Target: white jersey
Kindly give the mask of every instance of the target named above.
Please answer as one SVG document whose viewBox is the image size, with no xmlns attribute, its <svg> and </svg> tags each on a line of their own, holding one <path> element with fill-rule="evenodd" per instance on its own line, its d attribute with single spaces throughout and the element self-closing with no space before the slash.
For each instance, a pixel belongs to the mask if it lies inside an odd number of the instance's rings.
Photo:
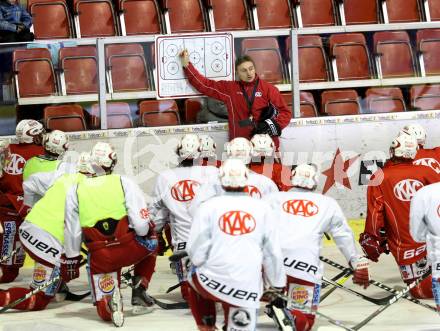
<svg viewBox="0 0 440 331">
<path fill-rule="evenodd" d="M 410 212 L 410 234 L 416 242 L 427 242 L 427 248 L 428 258 L 432 267 L 432 273 L 434 278 L 440 278 L 440 183 L 435 183 L 424 187 L 417 191 L 411 201 Z"/>
<path fill-rule="evenodd" d="M 280 233 L 280 243 L 283 253 L 287 275 L 320 284 L 323 273 L 323 266 L 319 258 L 321 249 L 322 239 L 324 232 L 330 233 L 348 262 L 355 263 L 360 255 L 356 248 L 353 234 L 340 207 L 334 199 L 311 191 L 296 188 L 286 192 L 281 192 L 270 195 L 263 200 L 268 202 L 273 210 L 271 218 L 278 228 Z"/>
<path fill-rule="evenodd" d="M 278 233 L 272 218 L 270 207 L 264 202 L 251 198 L 243 193 L 226 193 L 221 196 L 215 197 L 203 203 L 194 216 L 187 247 L 187 251 L 191 261 L 196 268 L 196 274 L 200 283 L 206 291 L 223 301 L 239 307 L 258 308 L 263 287 L 262 266 L 264 269 L 265 277 L 272 287 L 284 287 L 286 283 L 285 271 L 283 265 L 283 258 L 279 244 Z"/>
<path fill-rule="evenodd" d="M 245 189 L 245 191 L 250 197 L 260 199 L 272 193 L 279 192 L 277 185 L 269 178 L 263 175 L 256 173 L 252 171 L 249 171 L 248 183 Z M 200 204 L 212 197 L 222 195 L 226 193 L 222 186 L 218 177 L 206 183 L 200 188 L 200 192 L 192 202 L 189 210 L 191 215 L 194 215 Z"/>
<path fill-rule="evenodd" d="M 189 206 L 194 198 L 198 195 L 198 191 L 203 183 L 214 178 L 218 178 L 218 168 L 211 166 L 192 166 L 190 167 L 180 167 L 167 170 L 158 175 L 154 189 L 155 202 L 150 207 L 150 211 L 152 218 L 156 225 L 156 228 L 159 232 L 168 221 L 170 223 L 172 238 L 172 243 L 176 250 L 185 250 L 187 240 L 191 226 L 192 218 L 188 211 Z"/>
</svg>

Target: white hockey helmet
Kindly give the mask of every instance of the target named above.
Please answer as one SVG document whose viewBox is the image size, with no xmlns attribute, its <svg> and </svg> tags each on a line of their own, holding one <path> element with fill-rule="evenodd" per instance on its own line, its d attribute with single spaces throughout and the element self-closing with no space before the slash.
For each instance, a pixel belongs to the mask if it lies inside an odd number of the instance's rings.
<svg viewBox="0 0 440 331">
<path fill-rule="evenodd" d="M 79 173 L 93 175 L 95 172 L 92 166 L 91 161 L 91 156 L 90 152 L 82 152 L 81 154 L 80 152 L 79 158 L 77 164 L 77 169 Z"/>
<path fill-rule="evenodd" d="M 292 176 L 291 181 L 293 186 L 313 190 L 317 187 L 318 183 L 318 175 L 319 175 L 317 166 L 313 164 L 312 165 L 308 164 L 299 164 L 292 172 Z"/>
<path fill-rule="evenodd" d="M 415 123 L 406 125 L 400 130 L 399 135 L 404 134 L 414 135 L 417 140 L 418 145 L 424 146 L 426 141 L 426 132 L 424 128 L 420 124 Z"/>
<path fill-rule="evenodd" d="M 5 167 L 5 163 L 10 153 L 9 145 L 9 141 L 8 140 L 0 139 L 0 178 L 3 174 L 3 168 Z"/>
<path fill-rule="evenodd" d="M 51 154 L 58 156 L 62 155 L 65 151 L 67 151 L 69 147 L 68 138 L 66 134 L 62 131 L 58 130 L 54 130 L 45 135 L 43 143 L 43 146 L 46 152 L 48 152 Z"/>
<path fill-rule="evenodd" d="M 117 154 L 114 148 L 111 144 L 104 142 L 97 142 L 93 147 L 91 151 L 91 163 L 103 169 L 107 172 L 111 172 L 116 164 L 117 162 Z"/>
<path fill-rule="evenodd" d="M 251 160 L 252 152 L 252 146 L 251 142 L 247 139 L 243 137 L 237 137 L 228 142 L 226 146 L 226 150 L 228 158 L 231 158 L 238 159 L 242 160 L 244 164 L 249 164 Z"/>
<path fill-rule="evenodd" d="M 178 145 L 177 149 L 177 153 L 181 159 L 195 159 L 199 157 L 200 153 L 200 140 L 197 134 L 185 134 L 181 139 Z"/>
<path fill-rule="evenodd" d="M 211 136 L 207 135 L 201 135 L 199 136 L 200 140 L 200 157 L 203 158 L 215 157 L 216 155 L 216 144 L 214 140 Z"/>
<path fill-rule="evenodd" d="M 231 159 L 227 159 L 222 165 L 219 170 L 219 178 L 222 186 L 226 188 L 241 188 L 246 186 L 248 181 L 249 171 L 243 161 L 239 159 L 233 158 Z"/>
<path fill-rule="evenodd" d="M 401 134 L 395 138 L 392 142 L 390 147 L 390 151 L 391 157 L 396 157 L 408 159 L 414 159 L 417 153 L 418 147 L 417 140 L 415 136 L 406 134 Z"/>
<path fill-rule="evenodd" d="M 41 136 L 45 131 L 43 125 L 39 122 L 35 120 L 30 119 L 26 119 L 19 122 L 16 127 L 16 136 L 19 143 L 35 143 L 40 144 L 42 139 L 41 140 Z M 34 138 L 40 138 L 40 141 L 34 141 Z"/>
<path fill-rule="evenodd" d="M 266 156 L 268 157 L 273 155 L 275 150 L 275 145 L 270 135 L 266 134 L 255 134 L 250 140 L 252 145 L 253 151 L 253 156 Z"/>
</svg>

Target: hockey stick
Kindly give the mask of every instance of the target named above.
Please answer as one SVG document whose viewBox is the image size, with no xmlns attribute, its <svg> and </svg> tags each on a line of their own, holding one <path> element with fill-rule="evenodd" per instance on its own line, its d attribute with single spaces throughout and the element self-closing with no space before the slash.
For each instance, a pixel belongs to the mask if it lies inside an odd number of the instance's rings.
<svg viewBox="0 0 440 331">
<path fill-rule="evenodd" d="M 342 285 L 350 278 L 353 272 L 351 269 L 346 270 L 348 271 L 343 271 L 342 277 L 336 277 L 340 275 L 340 274 L 331 279 L 334 281 L 337 281 L 337 284 Z M 320 303 L 324 300 L 332 293 L 338 288 L 334 286 L 325 293 L 320 297 Z"/>
<path fill-rule="evenodd" d="M 394 295 L 386 304 L 380 307 L 366 318 L 351 329 L 355 330 L 358 330 L 364 326 L 370 321 L 382 312 L 393 304 L 395 303 L 405 295 L 413 288 L 417 286 L 418 284 L 431 275 L 431 270 L 427 272 L 410 284 L 404 289 L 398 292 L 398 294 Z"/>
<path fill-rule="evenodd" d="M 86 292 L 82 294 L 76 294 L 70 291 L 66 283 L 62 281 L 62 286 L 61 284 L 60 288 L 56 294 L 55 293 L 55 298 L 57 302 L 61 302 L 65 300 L 70 301 L 76 302 L 80 301 L 91 294 L 91 291 Z"/>
<path fill-rule="evenodd" d="M 435 312 L 437 312 L 437 308 L 412 297 L 406 294 L 403 298 L 414 303 L 426 308 Z M 395 295 L 399 292 L 385 284 L 375 280 L 370 280 L 370 284 L 385 290 Z M 340 270 L 351 270 L 336 262 L 321 256 L 320 259 L 324 262 Z"/>
</svg>

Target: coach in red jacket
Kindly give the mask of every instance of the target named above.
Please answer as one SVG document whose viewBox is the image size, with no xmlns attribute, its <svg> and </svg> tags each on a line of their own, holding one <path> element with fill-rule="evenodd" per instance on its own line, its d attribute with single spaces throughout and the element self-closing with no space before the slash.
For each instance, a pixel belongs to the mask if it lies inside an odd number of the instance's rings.
<svg viewBox="0 0 440 331">
<path fill-rule="evenodd" d="M 250 139 L 253 134 L 260 133 L 267 133 L 272 137 L 277 148 L 279 147 L 279 142 L 278 138 L 281 134 L 282 129 L 288 125 L 292 116 L 277 88 L 271 84 L 260 79 L 256 73 L 255 69 L 255 65 L 251 57 L 245 55 L 241 57 L 237 58 L 235 65 L 238 81 L 216 81 L 208 79 L 199 73 L 189 61 L 188 51 L 185 49 L 180 53 L 183 69 L 191 85 L 200 92 L 210 97 L 223 101 L 226 105 L 228 110 L 229 136 L 230 140 L 236 137 L 244 137 Z"/>
</svg>

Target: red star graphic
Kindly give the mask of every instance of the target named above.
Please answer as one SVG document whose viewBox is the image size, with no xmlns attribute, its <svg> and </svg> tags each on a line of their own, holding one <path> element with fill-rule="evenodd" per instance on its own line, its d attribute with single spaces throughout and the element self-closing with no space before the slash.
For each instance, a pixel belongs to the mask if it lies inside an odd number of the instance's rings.
<svg viewBox="0 0 440 331">
<path fill-rule="evenodd" d="M 323 190 L 323 195 L 337 182 L 341 184 L 346 188 L 351 189 L 349 178 L 347 172 L 350 166 L 358 159 L 360 155 L 357 155 L 349 159 L 344 161 L 339 148 L 338 148 L 332 163 L 331 167 L 323 172 L 322 172 L 327 178 Z"/>
</svg>

